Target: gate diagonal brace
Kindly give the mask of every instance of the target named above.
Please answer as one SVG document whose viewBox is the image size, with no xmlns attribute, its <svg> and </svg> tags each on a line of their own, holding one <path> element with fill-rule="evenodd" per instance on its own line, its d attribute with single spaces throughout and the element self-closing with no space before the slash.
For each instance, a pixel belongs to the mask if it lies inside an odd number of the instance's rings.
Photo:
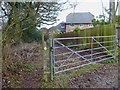
<svg viewBox="0 0 120 90">
<path fill-rule="evenodd" d="M 60 51 L 56 49 L 57 52 L 60 53 L 62 53 Z M 67 59 L 68 57 L 63 54 L 61 55 L 64 55 Z M 62 65 L 66 62 L 64 60 L 64 63 Z"/>
<path fill-rule="evenodd" d="M 68 56 L 65 56 L 66 55 L 62 54 L 63 55 L 68 59 L 67 60 L 71 58 L 74 54 L 75 53 L 71 52 L 73 53 Z M 61 52 L 56 49 L 57 52 L 61 53 Z M 74 60 L 73 59 L 73 61 L 74 61 Z"/>
<path fill-rule="evenodd" d="M 99 44 L 97 45 L 99 45 L 103 48 L 109 53 L 111 53 L 109 54 L 113 56 L 111 57 L 114 57 L 112 53 L 104 46 L 97 41 L 94 37 L 91 38 Z"/>
<path fill-rule="evenodd" d="M 56 42 L 65 47 L 67 47 L 65 48 L 71 51 L 71 52 L 76 54 L 78 56 L 84 59 L 89 62 L 91 62 L 85 58 L 77 53 L 77 52 L 74 51 L 63 44 L 56 40 L 55 39 Z"/>
<path fill-rule="evenodd" d="M 67 56 L 67 60 L 71 58 L 70 57 L 72 57 L 74 55 L 73 51 L 71 55 L 70 54 L 68 58 Z M 74 61 L 74 60 L 73 59 L 73 61 Z"/>
<path fill-rule="evenodd" d="M 74 54 L 75 53 L 71 52 L 73 53 L 68 56 L 66 56 L 63 54 L 61 54 L 67 58 L 67 60 L 71 58 Z M 57 52 L 60 53 L 62 53 L 60 51 L 56 49 Z M 73 61 L 74 61 L 74 60 L 73 59 Z"/>
</svg>

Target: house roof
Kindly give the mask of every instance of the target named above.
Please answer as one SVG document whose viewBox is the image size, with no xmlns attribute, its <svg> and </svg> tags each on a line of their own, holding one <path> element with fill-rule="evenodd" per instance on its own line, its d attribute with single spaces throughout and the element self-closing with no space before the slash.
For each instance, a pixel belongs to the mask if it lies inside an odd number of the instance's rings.
<svg viewBox="0 0 120 90">
<path fill-rule="evenodd" d="M 57 24 L 59 25 L 53 26 L 50 28 L 48 29 L 51 30 L 49 29 L 54 30 L 64 32 L 66 30 L 65 27 L 65 22 L 60 22 L 62 23 Z"/>
<path fill-rule="evenodd" d="M 61 31 L 65 31 L 65 22 L 62 22 L 60 23 L 55 27 Z"/>
<path fill-rule="evenodd" d="M 66 19 L 66 23 L 92 23 L 92 19 L 94 18 L 94 15 L 89 12 L 84 12 L 80 13 L 71 13 L 67 15 Z"/>
</svg>

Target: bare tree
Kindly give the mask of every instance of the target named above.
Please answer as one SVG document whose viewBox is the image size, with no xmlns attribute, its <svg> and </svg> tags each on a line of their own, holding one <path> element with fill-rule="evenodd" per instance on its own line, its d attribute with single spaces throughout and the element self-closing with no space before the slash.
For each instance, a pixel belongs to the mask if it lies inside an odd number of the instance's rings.
<svg viewBox="0 0 120 90">
<path fill-rule="evenodd" d="M 6 21 L 3 29 L 3 42 L 6 43 L 19 41 L 19 40 L 21 37 L 24 31 L 30 29 L 32 27 L 39 27 L 43 24 L 51 25 L 55 23 L 56 23 L 57 19 L 57 17 L 60 11 L 67 9 L 69 7 L 62 7 L 68 2 L 66 1 L 64 2 L 60 2 L 62 3 L 56 2 L 1 2 L 0 4 L 2 15 L 0 17 L 1 17 Z"/>
<path fill-rule="evenodd" d="M 118 7 L 119 3 L 119 0 L 117 0 L 116 4 L 117 2 L 116 7 L 115 9 L 115 0 L 110 0 L 109 9 L 110 9 L 109 18 L 110 23 L 115 23 L 115 18 Z"/>
</svg>

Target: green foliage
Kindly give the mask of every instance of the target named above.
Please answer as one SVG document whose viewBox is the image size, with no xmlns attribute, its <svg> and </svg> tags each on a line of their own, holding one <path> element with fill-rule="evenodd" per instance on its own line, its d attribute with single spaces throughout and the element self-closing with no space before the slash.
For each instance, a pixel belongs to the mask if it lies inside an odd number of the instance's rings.
<svg viewBox="0 0 120 90">
<path fill-rule="evenodd" d="M 116 15 L 118 16 L 115 16 L 115 19 L 116 23 L 120 25 L 120 16 Z"/>
<path fill-rule="evenodd" d="M 99 23 L 99 21 L 94 18 L 95 19 L 92 19 L 93 26 L 97 26 Z"/>
<path fill-rule="evenodd" d="M 108 59 L 110 60 L 105 60 L 102 62 L 106 64 L 113 63 L 117 62 L 119 61 L 114 59 Z"/>
<path fill-rule="evenodd" d="M 78 27 L 77 26 L 74 30 L 74 32 L 79 32 L 77 31 L 82 30 Z"/>
<path fill-rule="evenodd" d="M 99 15 L 98 19 L 94 19 L 96 18 L 92 19 L 93 26 L 99 26 L 107 24 L 109 24 L 109 22 L 104 20 L 104 16 L 103 15 Z"/>
<path fill-rule="evenodd" d="M 106 24 L 107 24 L 107 21 L 106 23 L 104 19 L 99 20 L 93 19 L 92 22 L 93 22 L 93 26 L 100 26 Z"/>
<path fill-rule="evenodd" d="M 23 33 L 21 38 L 23 42 L 25 42 L 29 43 L 34 41 L 38 41 L 37 42 L 41 40 L 41 35 L 37 30 L 33 29 L 28 29 L 30 30 L 25 30 Z"/>
<path fill-rule="evenodd" d="M 20 64 L 19 62 L 15 62 L 9 65 L 7 65 L 7 69 L 11 71 L 13 71 L 17 73 L 21 71 L 20 70 L 28 71 L 32 71 L 33 68 L 34 70 L 34 66 L 31 64 Z"/>
<path fill-rule="evenodd" d="M 24 64 L 24 70 L 27 71 L 32 71 L 33 67 L 34 68 L 33 64 Z"/>
</svg>

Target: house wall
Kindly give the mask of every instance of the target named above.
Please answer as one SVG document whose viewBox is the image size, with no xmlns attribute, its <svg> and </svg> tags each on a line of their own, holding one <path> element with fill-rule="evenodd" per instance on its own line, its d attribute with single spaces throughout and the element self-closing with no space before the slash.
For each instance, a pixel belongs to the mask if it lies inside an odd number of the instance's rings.
<svg viewBox="0 0 120 90">
<path fill-rule="evenodd" d="M 78 28 L 84 29 L 93 27 L 94 26 L 89 26 L 89 24 L 82 24 L 82 26 L 79 25 L 81 24 L 74 24 L 72 27 L 70 24 L 66 24 L 66 32 L 70 32 L 74 31 L 75 26 L 76 27 L 80 27 Z"/>
</svg>

